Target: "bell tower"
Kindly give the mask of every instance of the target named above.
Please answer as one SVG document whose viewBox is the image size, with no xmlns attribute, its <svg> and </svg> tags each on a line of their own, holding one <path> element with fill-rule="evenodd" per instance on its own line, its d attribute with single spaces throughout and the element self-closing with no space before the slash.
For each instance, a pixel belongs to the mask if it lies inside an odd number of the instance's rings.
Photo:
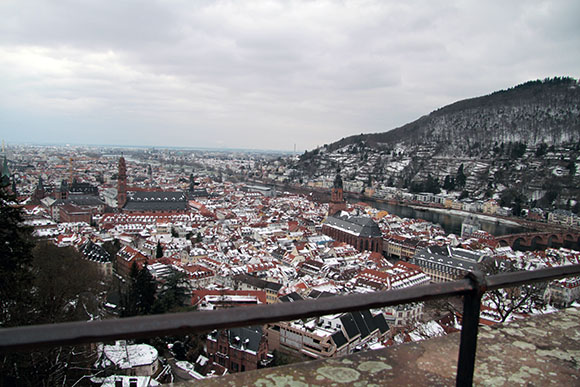
<svg viewBox="0 0 580 387">
<path fill-rule="evenodd" d="M 118 170 L 117 191 L 118 191 L 117 196 L 117 207 L 122 209 L 127 200 L 127 184 L 126 165 L 125 160 L 122 155 L 119 160 Z"/>
<path fill-rule="evenodd" d="M 331 190 L 331 200 L 328 215 L 332 216 L 346 209 L 346 203 L 343 197 L 343 183 L 339 170 L 334 181 L 333 187 Z"/>
</svg>

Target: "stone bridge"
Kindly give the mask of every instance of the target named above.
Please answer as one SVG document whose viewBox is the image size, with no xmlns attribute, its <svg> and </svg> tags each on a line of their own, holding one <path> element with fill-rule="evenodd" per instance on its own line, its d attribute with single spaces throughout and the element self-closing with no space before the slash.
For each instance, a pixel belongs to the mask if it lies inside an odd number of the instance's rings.
<svg viewBox="0 0 580 387">
<path fill-rule="evenodd" d="M 546 246 L 548 247 L 569 245 L 576 246 L 580 245 L 580 232 L 576 231 L 554 231 L 550 232 L 533 232 L 498 236 L 494 239 L 502 246 L 518 247 L 518 245 L 524 247 L 535 247 L 538 245 Z"/>
</svg>

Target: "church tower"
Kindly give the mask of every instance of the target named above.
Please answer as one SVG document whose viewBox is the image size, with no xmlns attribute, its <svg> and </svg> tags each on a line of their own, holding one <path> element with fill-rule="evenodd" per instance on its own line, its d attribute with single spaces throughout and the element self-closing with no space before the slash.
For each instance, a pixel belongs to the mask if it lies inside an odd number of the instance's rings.
<svg viewBox="0 0 580 387">
<path fill-rule="evenodd" d="M 118 170 L 117 191 L 118 191 L 117 196 L 117 204 L 118 208 L 122 208 L 126 204 L 127 198 L 127 184 L 126 165 L 125 160 L 122 155 L 119 160 Z"/>
<path fill-rule="evenodd" d="M 343 182 L 341 177 L 340 172 L 338 172 L 334 182 L 333 187 L 331 191 L 331 200 L 328 215 L 332 216 L 346 209 L 346 203 L 343 197 Z"/>
<path fill-rule="evenodd" d="M 32 199 L 34 203 L 37 203 L 42 199 L 46 197 L 46 193 L 44 187 L 44 183 L 42 178 L 43 177 L 39 175 L 38 183 L 35 190 L 32 195 Z"/>
<path fill-rule="evenodd" d="M 63 179 L 60 186 L 56 191 L 55 194 L 55 198 L 58 199 L 67 199 L 68 197 L 69 189 L 67 180 Z"/>
<path fill-rule="evenodd" d="M 148 164 L 147 173 L 148 171 L 149 186 L 152 187 L 153 185 L 153 175 L 152 168 L 150 164 Z"/>
</svg>

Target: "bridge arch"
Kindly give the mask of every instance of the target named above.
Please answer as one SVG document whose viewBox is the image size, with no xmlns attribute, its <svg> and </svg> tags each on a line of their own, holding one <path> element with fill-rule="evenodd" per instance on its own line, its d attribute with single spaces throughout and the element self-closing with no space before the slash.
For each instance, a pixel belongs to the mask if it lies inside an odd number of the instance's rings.
<svg viewBox="0 0 580 387">
<path fill-rule="evenodd" d="M 514 250 L 520 248 L 524 247 L 526 244 L 526 239 L 523 237 L 518 237 L 513 240 L 512 247 Z"/>
<path fill-rule="evenodd" d="M 498 243 L 500 247 L 506 247 L 510 246 L 511 248 L 511 245 L 508 240 L 504 239 L 500 239 L 499 241 L 498 239 Z"/>
<path fill-rule="evenodd" d="M 562 244 L 562 239 L 560 235 L 554 234 L 550 234 L 552 235 L 548 236 L 547 245 L 549 247 L 554 247 L 556 243 L 557 244 Z"/>
<path fill-rule="evenodd" d="M 536 249 L 538 245 L 543 244 L 541 245 L 545 245 L 544 240 L 541 236 L 537 235 L 531 239 L 530 246 L 533 248 L 531 249 Z"/>
</svg>

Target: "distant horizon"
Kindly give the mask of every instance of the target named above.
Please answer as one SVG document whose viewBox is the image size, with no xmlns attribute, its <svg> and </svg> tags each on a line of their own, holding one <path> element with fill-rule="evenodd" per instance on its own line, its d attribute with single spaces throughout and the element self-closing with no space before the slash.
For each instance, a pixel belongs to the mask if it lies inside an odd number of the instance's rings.
<svg viewBox="0 0 580 387">
<path fill-rule="evenodd" d="M 50 141 L 8 141 L 7 144 L 38 146 L 47 146 L 102 147 L 137 149 L 159 149 L 192 150 L 218 152 L 221 151 L 250 153 L 248 152 L 281 154 L 292 155 L 299 155 L 307 151 L 312 151 L 341 140 L 341 139 L 359 135 L 362 132 L 353 133 L 347 134 L 341 138 L 335 138 L 325 143 L 317 144 L 312 148 L 308 149 L 299 149 L 293 150 L 258 148 L 251 148 L 220 146 L 180 146 L 174 145 L 116 144 L 107 144 L 76 142 Z M 461 100 L 454 101 L 447 105 L 439 107 L 397 127 L 392 128 L 378 132 L 367 132 L 362 134 L 385 133 L 394 130 L 411 123 L 423 117 L 456 103 L 468 100 L 491 96 L 499 92 L 505 92 L 527 83 L 554 79 L 554 77 L 547 77 L 542 79 L 532 79 L 503 89 L 492 91 L 486 94 L 465 98 Z M 555 77 L 568 78 L 580 83 L 580 78 L 569 75 L 555 76 Z"/>
<path fill-rule="evenodd" d="M 292 154 L 295 152 L 291 151 L 268 149 L 235 148 L 224 147 L 220 148 L 185 146 L 145 145 L 102 144 L 80 143 L 52 142 L 15 142 L 12 141 L 4 143 L 7 148 L 12 145 L 25 146 L 49 146 L 66 148 L 67 147 L 82 147 L 105 148 L 146 149 L 156 149 L 179 150 L 203 151 L 224 152 L 261 153 Z M 295 154 L 299 154 L 297 150 Z"/>
</svg>

